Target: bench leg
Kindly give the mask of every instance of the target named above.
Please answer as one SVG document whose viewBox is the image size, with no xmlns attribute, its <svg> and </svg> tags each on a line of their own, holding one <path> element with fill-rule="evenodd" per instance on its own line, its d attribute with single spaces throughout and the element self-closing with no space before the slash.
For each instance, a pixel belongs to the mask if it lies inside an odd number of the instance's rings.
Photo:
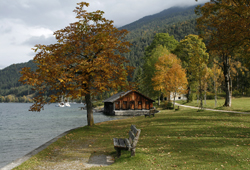
<svg viewBox="0 0 250 170">
<path fill-rule="evenodd" d="M 117 157 L 120 158 L 121 154 L 121 149 L 115 148 L 115 149 L 117 152 Z"/>
<path fill-rule="evenodd" d="M 134 156 L 135 156 L 135 148 L 131 149 L 131 157 Z"/>
</svg>

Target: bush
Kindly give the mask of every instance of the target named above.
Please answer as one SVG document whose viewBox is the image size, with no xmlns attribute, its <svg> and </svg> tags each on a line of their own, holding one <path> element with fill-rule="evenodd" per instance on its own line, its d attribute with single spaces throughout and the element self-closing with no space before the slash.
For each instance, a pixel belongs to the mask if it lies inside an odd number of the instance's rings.
<svg viewBox="0 0 250 170">
<path fill-rule="evenodd" d="M 249 96 L 250 98 L 250 88 L 248 88 L 246 92 L 246 96 Z"/>
<path fill-rule="evenodd" d="M 238 90 L 234 90 L 232 93 L 232 96 L 237 97 L 241 96 L 241 94 Z"/>
<path fill-rule="evenodd" d="M 94 101 L 93 100 L 92 105 L 95 109 L 95 107 L 103 106 L 105 104 L 101 101 Z"/>
<path fill-rule="evenodd" d="M 210 100 L 208 99 L 214 99 L 215 97 L 216 96 L 212 93 L 207 93 L 206 98 L 206 99 Z"/>
<path fill-rule="evenodd" d="M 165 109 L 173 109 L 173 105 L 171 101 L 165 101 L 164 104 Z"/>
</svg>

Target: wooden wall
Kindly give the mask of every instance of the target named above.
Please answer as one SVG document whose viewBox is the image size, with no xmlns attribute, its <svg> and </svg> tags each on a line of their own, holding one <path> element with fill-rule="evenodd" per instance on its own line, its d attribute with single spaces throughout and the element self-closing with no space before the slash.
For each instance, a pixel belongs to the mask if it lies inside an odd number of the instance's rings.
<svg viewBox="0 0 250 170">
<path fill-rule="evenodd" d="M 138 110 L 146 109 L 148 110 L 152 108 L 153 108 L 153 102 L 150 100 L 139 94 L 135 92 L 132 92 L 115 101 L 115 110 L 129 110 L 127 109 Z"/>
</svg>

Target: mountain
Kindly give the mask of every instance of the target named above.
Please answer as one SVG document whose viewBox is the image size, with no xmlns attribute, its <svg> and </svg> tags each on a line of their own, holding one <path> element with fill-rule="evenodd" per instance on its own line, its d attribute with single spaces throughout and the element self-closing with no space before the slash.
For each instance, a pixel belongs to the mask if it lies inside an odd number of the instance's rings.
<svg viewBox="0 0 250 170">
<path fill-rule="evenodd" d="M 126 29 L 130 32 L 126 37 L 133 45 L 130 52 L 124 56 L 131 62 L 129 64 L 133 66 L 138 67 L 142 65 L 143 63 L 142 57 L 144 56 L 144 51 L 147 46 L 151 43 L 156 33 L 161 33 L 159 32 L 168 33 L 173 36 L 179 41 L 187 35 L 192 34 L 198 34 L 195 30 L 196 21 L 195 20 L 196 16 L 194 12 L 195 6 L 189 7 L 173 7 L 162 11 L 156 14 L 144 17 L 134 22 L 119 28 L 120 29 Z M 0 95 L 5 96 L 11 94 L 18 96 L 28 95 L 30 92 L 29 87 L 23 85 L 18 82 L 20 75 L 21 68 L 26 67 L 30 67 L 33 71 L 36 67 L 32 60 L 26 63 L 14 64 L 1 70 L 0 71 Z"/>
<path fill-rule="evenodd" d="M 147 46 L 150 45 L 156 33 L 168 33 L 174 36 L 176 40 L 180 41 L 182 39 L 186 36 L 190 34 L 199 34 L 195 29 L 196 23 L 196 19 L 197 17 L 194 11 L 196 6 L 189 7 L 172 7 L 154 15 L 147 16 L 140 19 L 132 23 L 119 28 L 120 29 L 126 29 L 130 32 L 127 37 L 127 38 L 133 45 L 130 52 L 124 56 L 129 59 L 131 65 L 135 67 L 140 67 L 143 63 L 141 59 L 144 55 L 144 51 Z"/>
<path fill-rule="evenodd" d="M 132 31 L 137 29 L 140 28 L 151 26 L 151 29 L 159 28 L 160 27 L 173 24 L 174 23 L 189 20 L 197 17 L 195 13 L 194 14 L 194 10 L 196 6 L 192 6 L 190 7 L 172 7 L 156 14 L 152 15 L 146 16 L 136 21 L 121 27 L 118 29 L 127 29 L 128 31 Z"/>
<path fill-rule="evenodd" d="M 17 96 L 27 95 L 28 93 L 28 87 L 25 88 L 27 92 L 27 94 L 22 92 L 24 91 L 22 89 L 20 92 L 20 86 L 22 86 L 20 82 L 18 82 L 19 79 L 21 75 L 20 72 L 23 67 L 30 67 L 32 71 L 36 69 L 36 65 L 34 64 L 32 60 L 29 60 L 31 61 L 25 63 L 13 64 L 1 70 L 0 71 L 0 95 L 5 96 L 10 94 L 14 94 Z M 18 88 L 19 86 L 19 90 Z"/>
</svg>

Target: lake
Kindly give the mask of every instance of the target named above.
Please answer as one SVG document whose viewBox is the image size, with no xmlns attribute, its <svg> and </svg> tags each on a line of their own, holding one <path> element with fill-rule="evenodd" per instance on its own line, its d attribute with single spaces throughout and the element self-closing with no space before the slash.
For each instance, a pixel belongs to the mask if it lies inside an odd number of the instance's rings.
<svg viewBox="0 0 250 170">
<path fill-rule="evenodd" d="M 87 114 L 86 110 L 81 110 L 78 108 L 84 106 L 80 104 L 71 104 L 71 107 L 66 107 L 62 108 L 54 106 L 57 104 L 46 105 L 44 110 L 40 112 L 34 112 L 28 111 L 32 104 L 24 103 L 0 103 L 0 168 L 23 156 L 50 140 L 66 131 L 74 128 L 83 126 L 87 125 Z M 117 119 L 125 118 L 123 117 L 111 116 L 107 116 L 101 113 L 94 113 L 94 121 L 95 123 Z"/>
</svg>

